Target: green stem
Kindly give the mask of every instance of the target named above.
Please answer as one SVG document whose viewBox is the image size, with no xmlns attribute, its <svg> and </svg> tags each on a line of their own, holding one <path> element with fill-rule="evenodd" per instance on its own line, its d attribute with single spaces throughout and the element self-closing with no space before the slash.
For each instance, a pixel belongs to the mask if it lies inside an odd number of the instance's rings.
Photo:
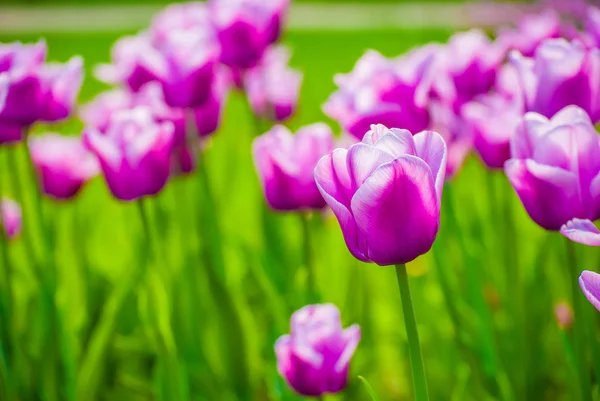
<svg viewBox="0 0 600 401">
<path fill-rule="evenodd" d="M 415 316 L 406 268 L 405 264 L 400 264 L 396 266 L 396 274 L 401 298 L 409 349 L 409 354 L 413 378 L 415 397 L 415 401 L 425 401 L 429 399 L 427 384 L 420 344 Z"/>
<path fill-rule="evenodd" d="M 307 213 L 301 212 L 300 216 L 302 224 L 302 232 L 304 265 L 306 270 L 307 284 L 308 303 L 313 303 L 318 302 L 319 298 L 317 289 L 313 258 L 313 254 L 311 240 L 311 234 L 309 216 Z"/>
<path fill-rule="evenodd" d="M 569 277 L 571 283 L 572 297 L 572 303 L 574 311 L 573 338 L 575 353 L 578 364 L 578 369 L 581 393 L 581 399 L 587 401 L 592 400 L 592 396 L 590 378 L 585 349 L 586 342 L 585 339 L 585 319 L 583 312 L 581 300 L 582 294 L 578 284 L 578 276 L 576 253 L 574 243 L 568 239 L 565 239 Z"/>
</svg>

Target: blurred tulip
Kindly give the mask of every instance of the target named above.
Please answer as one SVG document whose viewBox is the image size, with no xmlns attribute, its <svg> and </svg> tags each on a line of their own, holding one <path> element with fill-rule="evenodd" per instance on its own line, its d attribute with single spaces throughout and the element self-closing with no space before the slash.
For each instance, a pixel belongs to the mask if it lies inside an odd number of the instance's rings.
<svg viewBox="0 0 600 401">
<path fill-rule="evenodd" d="M 395 60 L 390 60 L 373 50 L 366 52 L 357 62 L 352 72 L 345 75 L 337 74 L 334 79 L 339 89 L 331 95 L 323 107 L 325 114 L 337 121 L 346 131 L 360 139 L 373 123 L 405 128 L 413 132 L 421 131 L 429 125 L 429 115 L 426 107 L 430 88 L 430 68 L 437 51 L 435 46 L 427 46 L 415 50 Z"/>
<path fill-rule="evenodd" d="M 81 137 L 69 137 L 51 133 L 40 136 L 35 136 L 28 139 L 33 163 L 37 171 L 41 186 L 45 194 L 57 199 L 69 199 L 75 196 L 86 182 L 98 174 L 100 170 L 98 163 L 94 155 L 87 150 L 83 144 Z"/>
<path fill-rule="evenodd" d="M 532 219 L 543 228 L 550 230 L 559 230 L 563 224 L 574 218 L 586 218 L 594 220 L 600 217 L 600 138 L 585 111 L 577 106 L 569 106 L 560 111 L 550 120 L 537 113 L 527 113 L 518 126 L 511 142 L 511 159 L 506 162 L 505 171 L 518 196 Z"/>
<path fill-rule="evenodd" d="M 255 115 L 271 120 L 280 122 L 285 120 L 293 114 L 297 105 L 303 74 L 288 67 L 289 52 L 280 45 L 269 49 L 257 66 L 247 71 L 244 78 L 244 85 L 250 105 Z"/>
<path fill-rule="evenodd" d="M 516 50 L 525 56 L 529 57 L 533 56 L 538 45 L 546 39 L 557 38 L 561 38 L 562 24 L 560 16 L 554 9 L 547 9 L 540 13 L 525 14 L 518 22 L 517 28 L 513 30 L 503 30 L 498 33 L 498 41 L 503 48 L 507 50 Z"/>
<path fill-rule="evenodd" d="M 574 218 L 562 226 L 560 230 L 561 234 L 567 238 L 575 242 L 590 246 L 600 246 L 600 231 L 595 226 L 592 221 L 582 219 Z"/>
<path fill-rule="evenodd" d="M 5 233 L 8 239 L 13 239 L 21 233 L 22 227 L 22 221 L 21 208 L 18 203 L 14 201 L 7 198 L 2 198 L 0 205 L 0 210 L 2 218 L 2 225 L 5 231 Z"/>
<path fill-rule="evenodd" d="M 474 100 L 462 106 L 461 113 L 466 124 L 473 132 L 473 143 L 481 158 L 489 169 L 502 169 L 505 163 L 510 157 L 510 141 L 523 114 L 522 107 L 518 101 L 512 100 L 500 94 L 494 93 L 478 97 Z"/>
<path fill-rule="evenodd" d="M 134 109 L 120 112 L 113 117 L 105 134 L 94 128 L 89 128 L 84 131 L 84 137 L 88 146 L 97 156 L 103 171 L 108 187 L 116 198 L 127 201 L 134 200 L 141 197 L 158 193 L 165 185 L 169 176 L 174 137 L 172 123 L 156 123 L 149 108 L 139 107 Z"/>
<path fill-rule="evenodd" d="M 511 60 L 517 67 L 524 95 L 526 109 L 550 117 L 565 107 L 571 105 L 579 106 L 588 113 L 592 121 L 596 122 L 600 120 L 600 82 L 597 78 L 600 74 L 600 50 L 596 48 L 588 49 L 579 41 L 569 42 L 563 39 L 550 39 L 543 42 L 537 49 L 533 58 L 525 58 L 517 52 L 511 53 Z"/>
<path fill-rule="evenodd" d="M 185 3 L 177 3 L 168 5 L 160 12 L 153 17 L 149 31 L 152 43 L 158 48 L 168 42 L 168 38 L 172 32 L 178 30 L 188 32 L 193 35 L 197 31 L 204 31 L 211 25 L 210 16 L 205 2 L 189 2 Z"/>
<path fill-rule="evenodd" d="M 255 165 L 261 181 L 267 203 L 271 208 L 281 211 L 292 211 L 324 208 L 326 204 L 315 183 L 313 172 L 316 165 L 320 158 L 333 150 L 333 135 L 331 130 L 326 124 L 318 123 L 302 127 L 294 136 L 286 127 L 279 125 L 273 127 L 270 131 L 255 139 L 253 145 L 253 153 Z"/>
<path fill-rule="evenodd" d="M 574 319 L 573 312 L 570 306 L 565 302 L 561 302 L 556 305 L 554 309 L 555 317 L 557 323 L 560 328 L 564 330 L 568 330 L 572 327 Z"/>
<path fill-rule="evenodd" d="M 16 132 L 17 126 L 22 129 L 31 125 L 37 121 L 43 121 L 52 122 L 64 119 L 69 116 L 72 110 L 83 79 L 83 60 L 79 57 L 73 57 L 67 64 L 45 64 L 46 52 L 46 45 L 43 41 L 32 45 L 25 45 L 16 43 L 0 46 L 0 75 L 5 89 L 3 106 L 0 110 L 0 126 L 4 142 L 11 141 L 17 137 Z"/>
<path fill-rule="evenodd" d="M 584 32 L 589 36 L 596 47 L 600 47 L 600 8 L 592 6 L 586 7 L 586 15 L 584 23 Z"/>
<path fill-rule="evenodd" d="M 445 48 L 439 52 L 434 69 L 436 76 L 433 89 L 433 93 L 444 102 L 454 105 L 455 111 L 459 112 L 461 105 L 471 100 L 476 96 L 488 92 L 494 84 L 498 70 L 502 61 L 504 54 L 501 48 L 489 40 L 486 34 L 476 28 L 470 31 L 453 34 Z"/>
<path fill-rule="evenodd" d="M 594 307 L 600 311 L 600 274 L 593 272 L 585 270 L 581 274 L 579 278 L 579 284 L 584 294 L 588 300 Z"/>
<path fill-rule="evenodd" d="M 216 39 L 212 37 L 210 31 L 204 30 L 195 31 L 191 34 L 182 30 L 174 30 L 166 37 L 160 47 L 153 46 L 150 35 L 146 32 L 132 37 L 124 37 L 115 44 L 112 56 L 113 64 L 97 66 L 96 76 L 103 81 L 110 83 L 125 83 L 132 91 L 137 92 L 147 83 L 153 81 L 160 82 L 164 95 L 165 102 L 172 107 L 197 107 L 206 102 L 210 95 L 220 50 Z"/>
<path fill-rule="evenodd" d="M 211 20 L 215 27 L 222 49 L 220 61 L 229 67 L 246 69 L 255 66 L 262 57 L 267 47 L 279 38 L 284 18 L 289 6 L 289 0 L 209 0 L 208 4 Z"/>
<path fill-rule="evenodd" d="M 360 340 L 361 334 L 359 325 L 353 325 L 346 329 L 342 328 L 339 309 L 331 304 L 307 305 L 294 313 L 291 319 L 291 334 L 280 336 L 275 345 L 278 372 L 286 380 L 287 384 L 299 394 L 308 397 L 320 397 L 327 393 L 339 393 L 347 386 L 349 365 Z"/>
<path fill-rule="evenodd" d="M 359 260 L 372 261 L 380 265 L 404 264 L 427 252 L 434 242 L 439 227 L 441 199 L 446 167 L 447 150 L 443 139 L 439 134 L 429 131 L 419 133 L 414 136 L 407 130 L 389 129 L 382 125 L 374 125 L 359 144 L 353 145 L 347 150 L 339 149 L 321 159 L 315 170 L 315 178 L 318 188 L 338 219 L 350 252 Z"/>
</svg>

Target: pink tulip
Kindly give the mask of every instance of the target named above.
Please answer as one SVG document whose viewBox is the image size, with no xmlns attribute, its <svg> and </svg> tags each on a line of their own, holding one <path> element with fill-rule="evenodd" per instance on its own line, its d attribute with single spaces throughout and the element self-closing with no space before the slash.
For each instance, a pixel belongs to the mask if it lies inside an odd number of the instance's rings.
<svg viewBox="0 0 600 401">
<path fill-rule="evenodd" d="M 600 274 L 586 270 L 582 272 L 579 278 L 579 284 L 584 294 L 588 300 L 596 309 L 600 310 Z"/>
<path fill-rule="evenodd" d="M 129 201 L 158 193 L 165 185 L 169 177 L 173 144 L 174 140 L 173 127 L 171 123 L 156 123 L 149 108 L 139 107 L 134 109 L 121 112 L 114 116 L 105 134 L 94 128 L 89 128 L 84 131 L 84 137 L 88 146 L 98 158 L 108 186 L 114 196 L 119 199 Z"/>
<path fill-rule="evenodd" d="M 600 233 L 591 220 L 574 218 L 562 226 L 560 230 L 561 234 L 567 238 L 575 242 L 590 246 L 600 246 Z"/>
<path fill-rule="evenodd" d="M 380 265 L 404 264 L 411 261 L 431 248 L 438 231 L 440 216 L 440 206 L 446 167 L 447 149 L 441 135 L 430 131 L 418 133 L 413 137 L 408 130 L 389 129 L 382 125 L 374 125 L 359 144 L 353 145 L 348 149 L 338 149 L 320 160 L 315 170 L 315 180 L 322 195 L 337 217 L 350 252 L 359 260 L 372 261 Z"/>
<path fill-rule="evenodd" d="M 267 203 L 275 210 L 286 211 L 323 208 L 326 204 L 318 190 L 314 180 L 313 172 L 318 160 L 333 149 L 333 135 L 330 128 L 326 124 L 318 123 L 302 127 L 294 136 L 285 126 L 277 125 L 265 134 L 255 139 L 253 145 L 253 152 L 254 160 L 262 185 Z"/>
<path fill-rule="evenodd" d="M 353 355 L 359 343 L 361 335 L 360 327 L 355 325 L 343 330 L 340 319 L 340 313 L 337 307 L 331 304 L 309 305 L 297 311 L 292 315 L 291 324 L 291 334 L 280 337 L 275 344 L 275 351 L 277 358 L 277 368 L 280 375 L 284 377 L 289 386 L 301 395 L 309 397 L 319 397 L 327 393 L 339 393 L 347 386 L 349 365 Z"/>
<path fill-rule="evenodd" d="M 37 171 L 41 186 L 45 194 L 57 199 L 69 199 L 75 196 L 86 182 L 98 174 L 100 170 L 97 160 L 84 146 L 80 137 L 68 137 L 53 133 L 49 133 L 42 136 L 35 136 L 28 139 L 33 163 Z"/>
</svg>

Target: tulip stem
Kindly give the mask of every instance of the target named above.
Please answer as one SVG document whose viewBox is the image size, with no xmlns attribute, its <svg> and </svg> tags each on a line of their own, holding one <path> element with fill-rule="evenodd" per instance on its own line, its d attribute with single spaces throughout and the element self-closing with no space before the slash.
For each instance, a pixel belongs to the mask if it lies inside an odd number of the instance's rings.
<svg viewBox="0 0 600 401">
<path fill-rule="evenodd" d="M 410 361 L 413 378 L 415 397 L 415 401 L 425 401 L 429 400 L 426 378 L 422 356 L 421 348 L 410 290 L 407 272 L 405 264 L 398 264 L 395 268 L 401 299 L 407 336 L 408 340 Z"/>
<path fill-rule="evenodd" d="M 581 399 L 587 401 L 592 399 L 591 386 L 585 351 L 585 320 L 583 313 L 581 300 L 582 294 L 578 284 L 578 278 L 579 276 L 577 268 L 576 250 L 572 241 L 568 239 L 565 239 L 567 255 L 567 261 L 571 284 L 572 296 L 572 303 L 574 312 L 573 337 L 573 343 L 576 357 L 578 364 L 577 369 L 580 382 L 579 386 L 581 390 Z"/>
</svg>

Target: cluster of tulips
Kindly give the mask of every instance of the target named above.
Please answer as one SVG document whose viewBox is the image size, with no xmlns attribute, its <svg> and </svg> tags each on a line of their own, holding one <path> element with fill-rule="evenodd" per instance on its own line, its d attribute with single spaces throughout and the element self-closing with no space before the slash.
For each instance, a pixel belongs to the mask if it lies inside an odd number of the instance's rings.
<svg viewBox="0 0 600 401">
<path fill-rule="evenodd" d="M 253 115 L 264 124 L 277 124 L 253 140 L 252 153 L 268 207 L 277 211 L 305 215 L 329 207 L 338 220 L 349 252 L 358 260 L 396 268 L 407 333 L 416 400 L 428 400 L 427 383 L 405 264 L 430 251 L 439 230 L 443 189 L 459 171 L 465 156 L 474 149 L 489 170 L 503 170 L 531 219 L 546 230 L 559 231 L 571 241 L 600 247 L 600 231 L 591 222 L 600 217 L 600 139 L 593 124 L 600 122 L 600 9 L 589 6 L 572 15 L 561 15 L 550 9 L 524 17 L 518 26 L 498 32 L 493 41 L 480 29 L 457 33 L 445 44 L 428 44 L 392 60 L 374 51 L 366 51 L 349 74 L 335 76 L 337 88 L 322 108 L 325 114 L 338 122 L 345 134 L 337 139 L 329 125 L 318 122 L 292 132 L 281 123 L 295 113 L 303 75 L 288 66 L 290 53 L 278 43 L 290 1 L 286 0 L 210 0 L 206 3 L 172 4 L 154 18 L 148 30 L 121 39 L 114 45 L 111 64 L 97 66 L 95 73 L 98 79 L 117 86 L 80 108 L 78 116 L 86 124 L 81 136 L 29 135 L 32 124 L 62 121 L 72 115 L 83 78 L 83 59 L 76 57 L 62 66 L 45 62 L 46 43 L 1 45 L 0 50 L 0 144 L 12 145 L 24 142 L 42 195 L 59 200 L 73 199 L 88 181 L 101 174 L 114 198 L 138 202 L 145 223 L 144 199 L 158 194 L 174 177 L 196 173 L 208 200 L 211 196 L 203 161 L 212 135 L 218 131 L 222 112 L 230 89 L 245 95 Z M 333 304 L 314 304 L 299 309 L 291 318 L 291 334 L 282 336 L 275 345 L 279 373 L 298 394 L 315 397 L 342 391 L 347 385 L 349 364 L 362 336 L 357 324 L 343 330 L 338 309 Z M 592 304 L 600 310 L 600 275 L 586 271 L 571 277 Z M 2 222 L 7 239 L 16 238 L 21 230 L 21 210 L 13 200 L 2 201 Z M 577 334 L 586 330 L 575 283 L 572 301 Z M 580 387 L 589 389 L 589 372 L 583 363 L 579 364 Z M 93 362 L 81 368 L 87 375 L 95 372 Z M 9 290 L 9 272 L 4 271 L 4 292 Z M 121 295 L 112 308 L 122 307 L 127 295 Z M 320 299 L 315 288 L 309 288 L 312 302 Z M 213 255 L 211 268 L 218 272 L 219 259 Z M 139 284 L 143 269 L 131 274 Z M 215 226 L 204 237 L 220 235 Z M 579 351 L 584 337 L 575 335 Z M 10 306 L 11 294 L 1 297 Z"/>
</svg>

